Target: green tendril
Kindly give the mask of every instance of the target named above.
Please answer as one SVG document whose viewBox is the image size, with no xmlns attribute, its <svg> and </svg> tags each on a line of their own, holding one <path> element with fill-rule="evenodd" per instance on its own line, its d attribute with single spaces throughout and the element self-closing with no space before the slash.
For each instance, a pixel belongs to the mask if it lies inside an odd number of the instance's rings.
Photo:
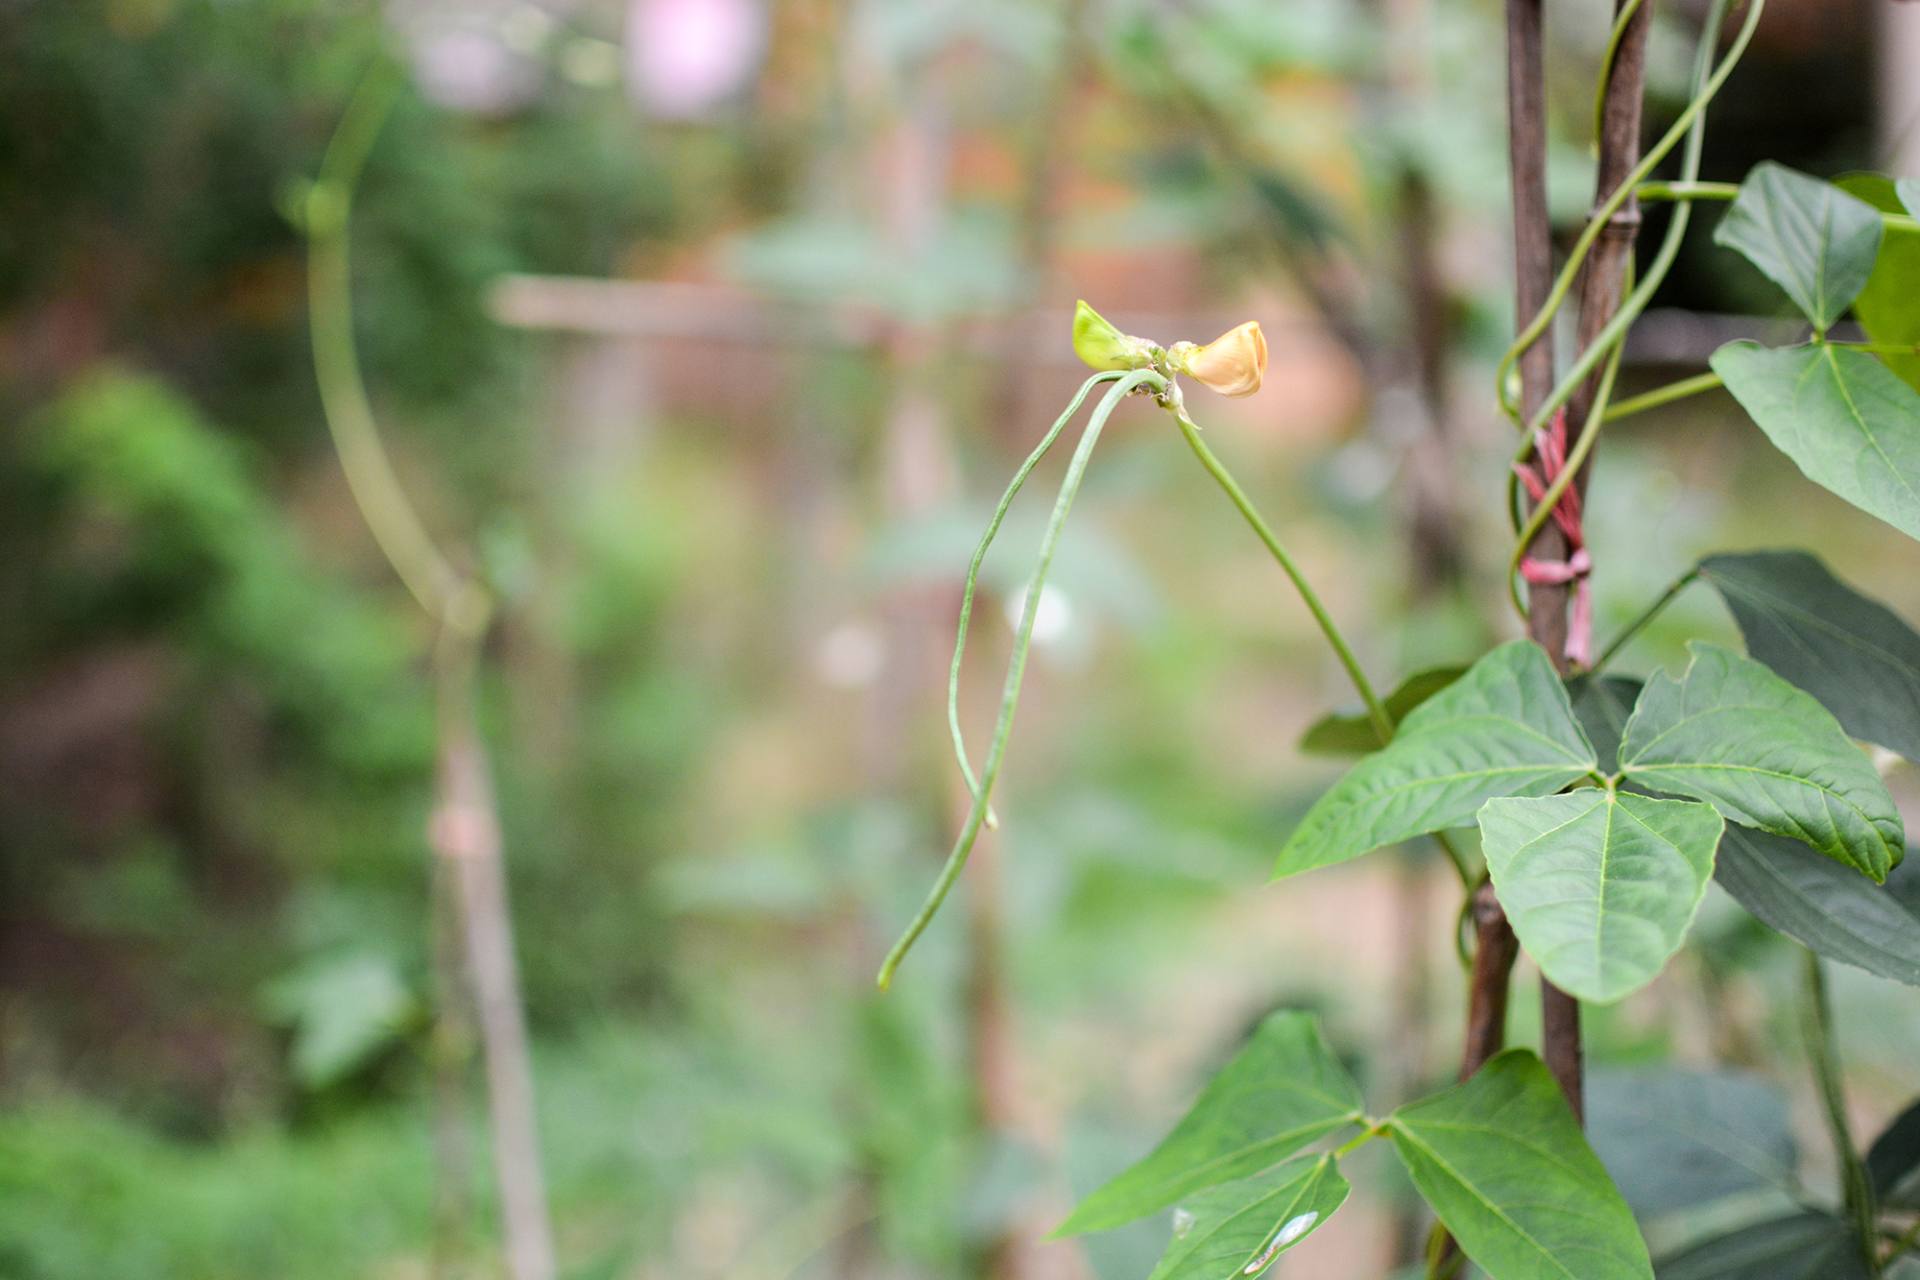
<svg viewBox="0 0 1920 1280">
<path fill-rule="evenodd" d="M 976 548 L 966 575 L 948 681 L 948 719 L 955 755 L 971 797 L 977 798 L 981 792 L 965 746 L 959 708 L 959 683 L 979 573 L 984 560 L 1012 504 L 1036 465 L 1044 458 L 1097 384 L 1121 379 L 1125 371 L 1105 371 L 1087 379 L 1043 438 L 1015 473 L 992 516 Z M 984 820 L 989 830 L 997 827 L 997 820 L 990 805 Z"/>
<path fill-rule="evenodd" d="M 1619 51 L 1628 26 L 1643 5 L 1644 0 L 1629 0 L 1620 10 L 1611 31 L 1601 60 L 1593 110 L 1594 144 L 1597 150 L 1604 128 L 1606 101 Z"/>
<path fill-rule="evenodd" d="M 986 818 L 991 791 L 999 775 L 1016 708 L 1045 581 L 1068 515 L 1079 490 L 1092 452 L 1115 407 L 1137 388 L 1150 383 L 1164 385 L 1164 378 L 1149 369 L 1123 374 L 1096 407 L 1066 470 L 1027 588 L 1004 683 L 1000 709 L 988 754 L 978 777 L 969 814 L 947 860 L 922 907 L 885 958 L 876 982 L 885 991 L 908 951 L 932 921 L 966 865 Z"/>
</svg>

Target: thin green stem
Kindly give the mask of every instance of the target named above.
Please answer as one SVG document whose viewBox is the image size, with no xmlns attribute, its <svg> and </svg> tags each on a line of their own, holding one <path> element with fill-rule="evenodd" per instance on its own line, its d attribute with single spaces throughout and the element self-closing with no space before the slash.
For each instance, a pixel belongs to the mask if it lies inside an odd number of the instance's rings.
<svg viewBox="0 0 1920 1280">
<path fill-rule="evenodd" d="M 1097 384 L 1121 379 L 1125 371 L 1108 371 L 1095 374 L 1084 382 L 1059 417 L 1015 473 L 998 504 L 974 552 L 966 574 L 949 676 L 947 709 L 949 725 L 956 758 L 972 797 L 981 791 L 966 750 L 960 716 L 959 685 L 979 573 L 984 560 L 1012 504 L 1033 470 L 1049 451 Z M 990 805 L 984 821 L 990 830 L 998 825 Z"/>
<path fill-rule="evenodd" d="M 1160 374 L 1144 370 L 1124 374 L 1095 409 L 1068 466 L 1037 556 L 1035 567 L 1026 592 L 1005 679 L 1000 710 L 988 754 L 981 770 L 969 814 L 950 854 L 924 904 L 884 960 L 877 978 L 878 986 L 885 991 L 908 951 L 933 919 L 964 868 L 984 823 L 991 793 L 1004 760 L 1046 578 L 1068 516 L 1101 433 L 1117 405 L 1139 386 L 1165 385 Z"/>
<path fill-rule="evenodd" d="M 1619 48 L 1625 36 L 1628 25 L 1643 5 L 1644 0 L 1630 0 L 1620 8 L 1603 53 L 1597 78 L 1593 116 L 1596 148 L 1603 133 L 1606 101 Z"/>
<path fill-rule="evenodd" d="M 1654 145 L 1589 220 L 1572 249 L 1541 310 L 1518 335 L 1501 360 L 1496 372 L 1496 390 L 1503 410 L 1518 423 L 1519 414 L 1508 385 L 1511 372 L 1520 355 L 1541 338 L 1569 294 L 1590 249 L 1608 222 L 1635 190 L 1684 137 L 1688 144 L 1684 180 L 1690 182 L 1697 176 L 1703 112 L 1737 64 L 1753 34 L 1764 7 L 1764 0 L 1752 0 L 1743 26 L 1718 66 L 1712 64 L 1713 45 L 1727 5 L 1723 0 L 1713 8 L 1701 36 L 1693 96 L 1667 132 Z M 1583 382 L 1604 354 L 1610 324 L 1544 405 L 1527 426 L 1538 427 Z"/>
<path fill-rule="evenodd" d="M 1681 201 L 1731 201 L 1737 198 L 1740 190 L 1739 184 L 1697 181 L 1681 181 L 1671 182 L 1653 181 L 1640 184 L 1636 189 L 1636 196 L 1643 201 L 1656 202 Z"/>
<path fill-rule="evenodd" d="M 1338 627 L 1299 568 L 1237 481 L 1203 441 L 1199 429 L 1185 411 L 1175 406 L 1171 412 L 1195 456 L 1224 491 L 1295 588 L 1336 655 L 1361 698 L 1378 739 L 1383 745 L 1391 738 L 1395 725 Z"/>
<path fill-rule="evenodd" d="M 1884 1258 L 1885 1262 L 1890 1263 L 1915 1249 L 1916 1245 L 1920 1243 L 1920 1221 L 1916 1221 L 1905 1230 L 1894 1237 Z"/>
<path fill-rule="evenodd" d="M 1679 577 L 1664 590 L 1649 606 L 1603 647 L 1590 668 L 1590 673 L 1599 674 L 1619 652 L 1629 642 L 1691 584 L 1698 578 L 1700 572 L 1697 566 Z"/>
<path fill-rule="evenodd" d="M 1731 201 L 1737 198 L 1740 190 L 1737 184 L 1711 182 L 1647 182 L 1637 187 L 1636 194 L 1644 201 Z M 1878 210 L 1887 231 L 1906 233 L 1920 233 L 1920 220 L 1910 215 L 1884 210 Z"/>
<path fill-rule="evenodd" d="M 1197 425 L 1177 401 L 1167 407 L 1199 461 L 1228 496 L 1296 590 L 1338 658 L 1365 707 L 1379 745 L 1385 746 L 1394 735 L 1395 721 L 1378 696 L 1344 636 L 1305 577 L 1244 490 L 1206 444 Z M 1464 885 L 1472 885 L 1474 873 L 1465 856 L 1444 831 L 1432 834 Z"/>
<path fill-rule="evenodd" d="M 491 605 L 483 590 L 457 571 L 435 544 L 401 486 L 382 443 L 360 369 L 354 342 L 349 249 L 351 202 L 365 162 L 399 92 L 400 80 L 389 68 L 370 72 L 356 91 L 324 155 L 317 180 L 306 201 L 304 219 L 309 238 L 309 302 L 311 343 L 324 416 L 353 499 L 377 544 L 414 599 L 431 616 L 465 632 L 483 628 Z"/>
<path fill-rule="evenodd" d="M 1707 372 L 1667 384 L 1636 396 L 1614 403 L 1604 414 L 1603 420 L 1609 422 L 1663 406 L 1691 396 L 1724 386 L 1723 381 L 1718 373 Z"/>
<path fill-rule="evenodd" d="M 1331 1155 L 1336 1161 L 1343 1158 L 1368 1142 L 1387 1133 L 1387 1125 L 1385 1121 L 1377 1121 L 1367 1117 L 1362 1117 L 1363 1131 L 1333 1151 Z"/>
<path fill-rule="evenodd" d="M 1876 1209 L 1871 1181 L 1851 1135 L 1846 1110 L 1843 1075 L 1840 1065 L 1823 963 L 1817 954 L 1809 950 L 1803 952 L 1804 999 L 1803 1033 L 1841 1173 L 1845 1207 L 1854 1226 L 1869 1275 L 1878 1275 L 1881 1270 L 1877 1246 Z"/>
</svg>

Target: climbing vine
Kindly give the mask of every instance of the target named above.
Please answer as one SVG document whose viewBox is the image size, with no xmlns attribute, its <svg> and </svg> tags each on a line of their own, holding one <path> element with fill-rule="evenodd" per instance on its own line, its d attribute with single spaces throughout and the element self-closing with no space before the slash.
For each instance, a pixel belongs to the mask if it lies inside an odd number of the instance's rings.
<svg viewBox="0 0 1920 1280">
<path fill-rule="evenodd" d="M 1602 190 L 1557 273 L 1537 254 L 1538 304 L 1527 301 L 1528 225 L 1517 225 L 1524 322 L 1498 368 L 1493 402 L 1519 430 L 1504 500 L 1512 520 L 1509 593 L 1528 636 L 1498 645 L 1467 667 L 1414 673 L 1382 696 L 1301 570 L 1205 439 L 1186 406 L 1182 380 L 1231 396 L 1254 394 L 1266 370 L 1266 342 L 1251 322 L 1203 346 L 1127 336 L 1081 302 L 1071 339 L 1093 373 L 1017 471 L 968 569 L 948 689 L 952 745 L 973 800 L 942 875 L 879 973 L 886 987 L 958 878 L 993 806 L 1047 572 L 1104 426 L 1131 396 L 1157 404 L 1296 589 L 1365 705 L 1364 717 L 1324 720 L 1307 731 L 1306 749 L 1359 756 L 1279 846 L 1274 877 L 1291 877 L 1423 836 L 1439 843 L 1458 872 L 1477 941 L 1471 1019 L 1483 1029 L 1454 1088 L 1373 1111 L 1305 1013 L 1271 1015 L 1153 1152 L 1081 1202 L 1060 1232 L 1102 1231 L 1172 1207 L 1174 1233 L 1153 1280 L 1216 1280 L 1257 1275 L 1336 1212 L 1349 1193 L 1340 1161 L 1363 1143 L 1387 1140 L 1437 1219 L 1426 1274 L 1455 1276 L 1468 1258 L 1494 1280 L 1631 1280 L 1655 1274 L 1634 1214 L 1583 1135 L 1577 1003 L 1613 1004 L 1650 983 L 1683 947 L 1711 880 L 1805 951 L 1805 1039 L 1841 1170 L 1832 1208 L 1804 1206 L 1662 1262 L 1662 1276 L 1881 1275 L 1914 1248 L 1920 1112 L 1909 1112 L 1863 1155 L 1848 1132 L 1823 966 L 1831 960 L 1920 986 L 1920 915 L 1884 885 L 1905 854 L 1904 823 L 1863 742 L 1920 761 L 1920 633 L 1806 551 L 1728 551 L 1703 558 L 1596 651 L 1588 584 L 1606 548 L 1589 545 L 1582 517 L 1588 464 L 1609 423 L 1721 387 L 1809 480 L 1915 539 L 1920 526 L 1920 180 L 1854 175 L 1834 183 L 1763 162 L 1738 186 L 1699 181 L 1708 109 L 1754 35 L 1763 0 L 1751 0 L 1721 49 L 1734 0 L 1715 0 L 1702 28 L 1687 106 L 1642 153 L 1637 128 L 1647 0 L 1623 0 L 1599 73 Z M 1626 401 L 1612 398 L 1626 337 L 1667 275 L 1697 205 L 1723 204 L 1713 241 L 1762 270 L 1805 317 L 1807 336 L 1791 346 L 1727 343 L 1701 372 Z M 961 730 L 957 696 L 978 570 L 1019 490 L 1096 390 L 1103 388 L 1063 478 L 1025 593 L 992 737 L 977 772 Z M 1745 652 L 1693 640 L 1684 669 L 1628 676 L 1613 669 L 1628 640 L 1684 591 L 1717 592 L 1741 630 Z M 1546 978 L 1548 1056 L 1499 1048 L 1511 949 L 1495 954 L 1507 929 Z M 1514 22 L 1516 221 L 1525 224 L 1527 102 L 1538 100 L 1536 27 Z M 1630 248 L 1641 202 L 1676 205 L 1661 239 L 1636 272 Z M 1552 367 L 1555 324 L 1578 296 L 1580 342 L 1563 370 Z M 1865 339 L 1834 336 L 1850 313 Z"/>
</svg>

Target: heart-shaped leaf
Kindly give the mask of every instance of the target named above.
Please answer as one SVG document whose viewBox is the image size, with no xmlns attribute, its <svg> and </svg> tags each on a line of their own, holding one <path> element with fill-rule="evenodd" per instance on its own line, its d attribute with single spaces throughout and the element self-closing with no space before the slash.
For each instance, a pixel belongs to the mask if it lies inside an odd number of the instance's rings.
<svg viewBox="0 0 1920 1280">
<path fill-rule="evenodd" d="M 1467 1082 L 1395 1111 L 1388 1124 L 1394 1146 L 1413 1183 L 1469 1257 L 1495 1280 L 1652 1280 L 1652 1268 L 1631 1211 L 1588 1144 L 1553 1077 L 1533 1053 L 1513 1049 L 1494 1058 Z"/>
<path fill-rule="evenodd" d="M 1240 1280 L 1263 1273 L 1275 1259 L 1326 1221 L 1345 1201 L 1351 1188 L 1329 1154 L 1290 1161 L 1256 1175 L 1199 1191 L 1175 1212 L 1175 1237 L 1148 1280 Z"/>
<path fill-rule="evenodd" d="M 1479 813 L 1483 852 L 1500 901 L 1519 940 L 1556 986 L 1595 1004 L 1615 1002 L 1651 981 L 1680 946 L 1702 900 L 1724 823 L 1713 806 L 1588 788 L 1550 797 L 1490 799 Z"/>
<path fill-rule="evenodd" d="M 1649 789 L 1709 801 L 1728 819 L 1801 841 L 1881 882 L 1904 853 L 1902 820 L 1876 770 L 1824 707 L 1759 663 L 1719 646 L 1690 643 L 1692 660 L 1680 681 L 1660 672 L 1647 682 L 1626 729 L 1619 760 L 1625 777 Z"/>
<path fill-rule="evenodd" d="M 1528 641 L 1515 641 L 1492 650 L 1454 682 L 1409 713 L 1388 746 L 1361 761 L 1312 807 L 1281 850 L 1275 869 L 1276 878 L 1358 857 L 1382 845 L 1471 822 L 1482 802 L 1497 796 L 1550 794 L 1597 769 L 1593 750 L 1574 718 L 1566 689 L 1542 649 Z"/>
<path fill-rule="evenodd" d="M 1743 340 L 1722 346 L 1711 358 L 1711 367 L 1776 447 L 1789 456 L 1809 479 L 1913 537 L 1920 538 L 1920 394 L 1866 352 L 1819 343 L 1771 350 Z"/>
<path fill-rule="evenodd" d="M 1693 1246 L 1660 1262 L 1658 1280 L 1865 1280 L 1868 1274 L 1857 1239 L 1847 1222 L 1826 1213 L 1808 1212 L 1744 1227 Z"/>
<path fill-rule="evenodd" d="M 1709 556 L 1699 564 L 1701 577 L 1719 592 L 1740 627 L 1750 655 L 1819 700 L 1850 735 L 1877 743 L 1920 760 L 1920 636 L 1885 606 L 1851 589 L 1812 554 L 1792 550 Z"/>
<path fill-rule="evenodd" d="M 1085 1199 L 1054 1234 L 1069 1235 L 1117 1226 L 1165 1208 L 1192 1192 L 1266 1169 L 1315 1141 L 1365 1116 L 1358 1088 L 1325 1043 L 1311 1015 L 1286 1010 L 1267 1017 L 1244 1048 L 1208 1085 L 1192 1108 L 1152 1153 Z"/>
<path fill-rule="evenodd" d="M 1741 252 L 1788 293 L 1818 331 L 1824 331 L 1842 316 L 1869 279 L 1883 232 L 1882 219 L 1873 207 L 1828 183 L 1769 161 L 1752 170 L 1714 232 L 1714 242 Z"/>
<path fill-rule="evenodd" d="M 1875 342 L 1911 346 L 1920 345 L 1920 308 L 1912 304 L 1920 294 L 1920 234 L 1889 234 L 1884 237 L 1867 284 L 1854 301 L 1853 310 L 1869 338 Z M 1886 214 L 1903 212 L 1895 181 L 1880 174 L 1858 173 L 1837 180 L 1837 186 Z M 1920 354 L 1883 353 L 1886 364 L 1907 383 L 1920 389 Z"/>
<path fill-rule="evenodd" d="M 1363 755 L 1381 746 L 1371 719 L 1365 712 L 1328 713 L 1308 728 L 1298 745 L 1304 753 L 1322 755 Z M 1454 682 L 1467 669 L 1460 666 L 1447 666 L 1421 671 L 1409 676 L 1383 700 L 1383 707 L 1396 724 L 1405 720 L 1409 713 L 1433 695 Z"/>
<path fill-rule="evenodd" d="M 1909 985 L 1920 986 L 1920 915 L 1890 887 L 1877 886 L 1852 869 L 1814 852 L 1798 842 L 1731 824 L 1721 842 L 1715 880 L 1755 917 L 1822 956 Z M 1894 879 L 1909 879 L 1915 872 L 1904 867 L 1894 873 Z"/>
<path fill-rule="evenodd" d="M 1780 1090 L 1762 1076 L 1731 1071 L 1699 1072 L 1663 1067 L 1591 1070 L 1586 1081 L 1585 1126 L 1595 1151 L 1636 1213 L 1655 1218 L 1733 1195 L 1768 1189 L 1791 1192 L 1795 1187 L 1796 1150 L 1787 1102 Z"/>
</svg>

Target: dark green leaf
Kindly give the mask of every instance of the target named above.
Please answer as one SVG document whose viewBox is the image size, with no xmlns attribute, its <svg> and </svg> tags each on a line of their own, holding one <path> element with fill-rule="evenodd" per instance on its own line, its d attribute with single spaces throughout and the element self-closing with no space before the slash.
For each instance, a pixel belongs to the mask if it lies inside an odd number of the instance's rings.
<svg viewBox="0 0 1920 1280">
<path fill-rule="evenodd" d="M 1455 682 L 1413 710 L 1388 746 L 1361 761 L 1312 807 L 1281 850 L 1275 869 L 1276 878 L 1358 857 L 1381 845 L 1471 822 L 1481 803 L 1496 796 L 1549 794 L 1596 769 L 1593 751 L 1573 716 L 1566 689 L 1543 651 L 1529 641 L 1515 641 L 1490 651 Z"/>
<path fill-rule="evenodd" d="M 1395 1111 L 1389 1125 L 1395 1148 L 1417 1188 L 1468 1255 L 1495 1280 L 1646 1280 L 1653 1272 L 1630 1210 L 1585 1140 L 1554 1079 L 1535 1055 L 1516 1049 L 1497 1056 L 1467 1082 Z"/>
<path fill-rule="evenodd" d="M 1613 1003 L 1650 982 L 1679 948 L 1704 896 L 1724 822 L 1711 805 L 1588 788 L 1557 796 L 1490 799 L 1479 813 L 1483 852 L 1498 895 L 1516 935 L 1544 973 L 1560 988 L 1592 1003 Z"/>
<path fill-rule="evenodd" d="M 1890 887 L 1877 886 L 1858 873 L 1791 840 L 1735 825 L 1726 830 L 1717 860 L 1716 879 L 1745 908 L 1764 923 L 1826 957 L 1905 984 L 1920 986 L 1920 916 Z M 1903 867 L 1894 878 L 1905 881 L 1914 874 Z"/>
<path fill-rule="evenodd" d="M 1913 304 L 1920 295 L 1920 234 L 1887 234 L 1883 240 L 1867 285 L 1855 300 L 1853 310 L 1871 340 L 1882 343 L 1909 345 L 1920 344 L 1920 307 Z M 1878 174 L 1854 174 L 1837 181 L 1842 189 L 1884 212 L 1901 213 L 1901 203 L 1893 180 Z M 1920 388 L 1920 354 L 1887 353 L 1882 356 L 1888 366 L 1908 384 Z"/>
<path fill-rule="evenodd" d="M 1699 1244 L 1661 1262 L 1657 1280 L 1868 1280 L 1859 1245 L 1847 1222 L 1827 1214 L 1810 1212 L 1742 1228 Z"/>
<path fill-rule="evenodd" d="M 1612 773 L 1618 768 L 1617 758 L 1620 739 L 1642 687 L 1641 681 L 1627 677 L 1582 675 L 1567 682 L 1575 716 L 1594 748 L 1602 773 Z"/>
<path fill-rule="evenodd" d="M 1201 1190 L 1176 1211 L 1174 1239 L 1148 1280 L 1234 1280 L 1263 1273 L 1272 1261 L 1323 1224 L 1345 1201 L 1351 1188 L 1329 1154 L 1290 1161 L 1254 1176 Z"/>
<path fill-rule="evenodd" d="M 1920 1209 L 1920 1101 L 1916 1101 L 1896 1118 L 1873 1142 L 1864 1160 L 1879 1202 L 1883 1207 L 1905 1210 Z"/>
<path fill-rule="evenodd" d="M 1739 340 L 1721 347 L 1711 359 L 1712 368 L 1776 447 L 1789 456 L 1809 479 L 1908 534 L 1920 539 L 1920 395 L 1875 358 L 1858 350 L 1817 343 L 1774 350 Z"/>
<path fill-rule="evenodd" d="M 1824 331 L 1843 315 L 1870 276 L 1883 232 L 1882 220 L 1874 208 L 1830 184 L 1769 161 L 1751 170 L 1736 199 L 1715 229 L 1714 242 L 1741 252 L 1788 293 L 1818 331 Z"/>
<path fill-rule="evenodd" d="M 1850 735 L 1880 744 L 1920 760 L 1920 636 L 1885 606 L 1857 592 L 1833 575 L 1819 559 L 1803 551 L 1765 551 L 1708 557 L 1700 563 L 1701 576 L 1719 592 L 1740 627 L 1750 655 L 1819 700 Z"/>
<path fill-rule="evenodd" d="M 1732 1072 L 1694 1072 L 1671 1068 L 1603 1069 L 1590 1072 L 1586 1084 L 1586 1127 L 1593 1147 L 1629 1204 L 1643 1217 L 1656 1217 L 1739 1193 L 1794 1186 L 1796 1155 L 1787 1102 L 1778 1089 L 1759 1076 Z"/>
<path fill-rule="evenodd" d="M 1304 753 L 1323 755 L 1365 755 L 1381 746 L 1370 718 L 1363 712 L 1329 713 L 1311 725 L 1298 744 Z M 1397 725 L 1415 708 L 1459 678 L 1467 668 L 1459 666 L 1448 666 L 1418 672 L 1408 677 L 1383 700 L 1383 707 Z"/>
<path fill-rule="evenodd" d="M 1284 1010 L 1268 1017 L 1247 1044 L 1205 1089 L 1193 1107 L 1155 1151 L 1084 1200 L 1055 1234 L 1068 1235 L 1117 1226 L 1167 1207 L 1189 1193 L 1263 1170 L 1315 1141 L 1364 1117 L 1359 1091 L 1322 1038 L 1311 1015 Z"/>
<path fill-rule="evenodd" d="M 1800 840 L 1880 882 L 1904 853 L 1902 820 L 1878 773 L 1822 705 L 1757 662 L 1716 645 L 1690 643 L 1691 662 L 1680 681 L 1660 672 L 1647 682 L 1627 728 L 1620 755 L 1624 775 L 1640 786 L 1711 802 L 1729 819 Z"/>
</svg>

